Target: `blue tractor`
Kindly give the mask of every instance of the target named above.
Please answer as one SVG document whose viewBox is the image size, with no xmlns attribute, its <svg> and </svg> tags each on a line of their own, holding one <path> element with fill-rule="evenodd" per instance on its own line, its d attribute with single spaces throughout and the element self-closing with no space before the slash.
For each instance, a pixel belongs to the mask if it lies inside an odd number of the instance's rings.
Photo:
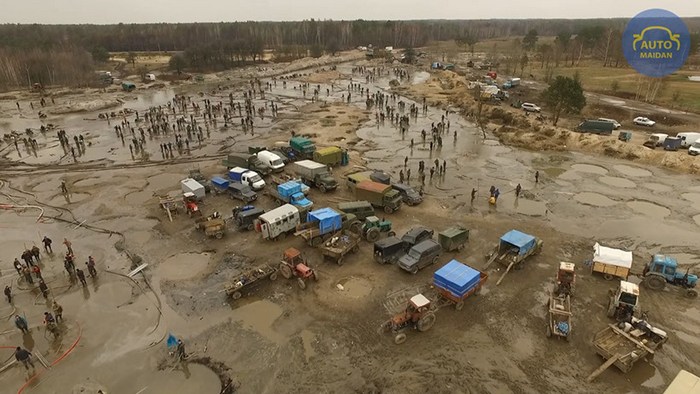
<svg viewBox="0 0 700 394">
<path fill-rule="evenodd" d="M 693 274 L 689 274 L 689 269 L 684 272 L 678 270 L 678 262 L 674 257 L 657 254 L 652 256 L 650 263 L 645 268 L 643 272 L 643 284 L 648 288 L 655 290 L 662 290 L 668 284 L 685 289 L 687 298 L 696 298 L 698 294 L 696 288 L 698 277 Z"/>
</svg>

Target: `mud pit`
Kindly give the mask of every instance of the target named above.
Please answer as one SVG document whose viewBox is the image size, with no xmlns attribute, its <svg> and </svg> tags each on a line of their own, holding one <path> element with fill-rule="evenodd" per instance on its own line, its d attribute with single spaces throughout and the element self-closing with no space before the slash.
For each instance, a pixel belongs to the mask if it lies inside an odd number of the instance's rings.
<svg viewBox="0 0 700 394">
<path fill-rule="evenodd" d="M 80 344 L 73 353 L 40 377 L 32 392 L 51 392 L 48 387 L 72 387 L 90 371 L 90 379 L 108 392 L 181 392 L 219 393 L 224 370 L 241 393 L 372 392 L 432 393 L 465 390 L 474 393 L 618 392 L 659 393 L 680 368 L 700 369 L 700 348 L 694 326 L 700 323 L 700 310 L 691 302 L 668 292 L 642 292 L 644 308 L 671 338 L 651 364 L 641 363 L 627 376 L 611 368 L 590 385 L 583 378 L 602 363 L 589 344 L 591 336 L 610 322 L 605 317 L 605 294 L 612 286 L 584 269 L 594 242 L 634 251 L 637 271 L 651 254 L 663 249 L 681 255 L 682 267 L 697 267 L 697 235 L 700 218 L 698 179 L 616 159 L 563 152 L 531 152 L 501 145 L 495 136 L 483 133 L 451 107 L 441 149 L 429 149 L 430 135 L 422 142 L 420 131 L 440 121 L 445 109 L 432 106 L 412 120 L 405 135 L 387 119 L 383 125 L 375 121 L 375 109 L 367 110 L 362 93 L 353 91 L 347 104 L 349 80 L 385 94 L 394 75 L 384 74 L 371 85 L 351 70 L 353 65 L 373 65 L 363 61 L 339 64 L 336 71 L 289 78 L 253 100 L 258 108 L 271 100 L 279 105 L 279 117 L 256 117 L 254 135 L 237 124 L 212 126 L 201 148 L 193 141 L 191 153 L 162 161 L 158 146 L 173 136 L 147 139 L 148 161 L 133 158 L 106 121 L 97 120 L 97 113 L 57 116 L 53 120 L 72 134 L 89 129 L 99 136 L 76 165 L 65 160 L 52 132 L 43 137 L 37 167 L 0 169 L 13 187 L 34 193 L 36 197 L 2 187 L 15 201 L 0 195 L 0 203 L 50 204 L 71 209 L 76 223 L 68 212 L 46 206 L 46 216 L 37 224 L 34 212 L 0 211 L 5 238 L 0 245 L 11 257 L 49 233 L 57 255 L 44 261 L 44 272 L 65 310 L 67 333 L 59 345 L 45 341 L 37 327 L 45 307 L 34 293 L 17 292 L 16 304 L 35 327 L 28 346 L 53 361 L 77 338 L 76 320 L 84 327 Z M 310 197 L 319 208 L 354 199 L 343 185 L 344 175 L 356 167 L 382 169 L 397 178 L 406 158 L 413 173 L 410 182 L 416 188 L 419 160 L 429 169 L 435 159 L 448 165 L 445 176 L 425 177 L 425 202 L 388 216 L 399 236 L 417 224 L 440 230 L 459 222 L 472 230 L 465 250 L 443 253 L 438 263 L 412 276 L 395 267 L 373 263 L 371 245 L 363 241 L 359 253 L 349 256 L 342 267 L 323 261 L 319 253 L 292 236 L 281 242 L 264 242 L 256 232 L 238 232 L 230 226 L 224 240 L 206 239 L 186 215 L 175 215 L 171 223 L 157 205 L 153 193 L 178 195 L 179 183 L 192 168 L 200 168 L 207 177 L 226 173 L 219 160 L 226 154 L 289 139 L 292 131 L 313 136 L 319 146 L 340 145 L 349 149 L 351 166 L 332 169 L 342 187 L 326 195 L 312 188 Z M 408 343 L 397 348 L 391 337 L 377 334 L 377 327 L 389 317 L 383 305 L 386 295 L 403 287 L 416 288 L 431 281 L 433 271 L 453 257 L 478 269 L 498 238 L 512 227 L 544 239 L 543 253 L 495 286 L 501 271 L 494 270 L 480 295 L 467 300 L 462 311 L 446 308 L 438 313 L 436 325 L 428 332 L 408 331 Z M 571 342 L 549 340 L 544 337 L 546 296 L 559 261 L 576 262 L 579 278 L 574 299 L 574 330 Z M 294 279 L 263 280 L 237 300 L 228 299 L 222 289 L 242 271 L 264 264 L 276 264 L 287 247 L 300 248 L 321 279 L 301 290 Z M 121 107 L 143 111 L 150 106 L 164 105 L 176 94 L 186 94 L 201 105 L 204 99 L 227 102 L 229 92 L 240 103 L 247 76 L 260 74 L 251 68 L 223 77 L 210 76 L 213 82 L 143 93 Z M 63 236 L 71 239 L 81 267 L 89 254 L 97 259 L 100 275 L 85 288 L 70 285 L 58 257 Z M 164 343 L 168 332 L 183 338 L 193 359 L 188 371 L 174 365 Z M 207 196 L 201 207 L 206 215 L 216 210 L 227 216 L 237 203 L 224 196 Z M 412 69 L 413 78 L 400 84 L 421 91 L 433 83 L 432 74 Z M 18 367 L 0 375 L 2 387 L 20 387 L 25 377 Z M 150 266 L 131 280 L 123 277 L 133 266 L 124 248 Z M 299 88 L 301 79 L 321 84 L 318 103 Z M 1 327 L 9 344 L 25 342 L 8 320 Z M 68 203 L 60 194 L 60 179 L 66 179 L 75 197 Z M 38 119 L 14 117 L 9 124 L 37 128 Z M 502 192 L 496 207 L 486 204 L 491 184 Z M 419 103 L 422 97 L 398 97 L 388 105 Z M 7 258 L 1 281 L 17 281 Z M 276 205 L 263 196 L 255 204 L 269 210 Z M 108 230 L 122 232 L 126 237 L 118 250 L 113 247 L 121 238 Z M 0 102 L 0 114 L 11 114 L 9 102 Z M 518 183 L 524 190 L 518 199 L 513 191 Z M 478 189 L 474 202 L 469 201 L 472 188 Z M 534 171 L 540 171 L 540 182 L 535 184 Z"/>
</svg>

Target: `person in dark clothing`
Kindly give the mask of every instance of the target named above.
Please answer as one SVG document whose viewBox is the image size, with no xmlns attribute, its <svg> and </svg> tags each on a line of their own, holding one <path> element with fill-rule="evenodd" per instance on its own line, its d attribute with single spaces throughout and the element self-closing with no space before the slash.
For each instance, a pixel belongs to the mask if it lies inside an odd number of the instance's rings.
<svg viewBox="0 0 700 394">
<path fill-rule="evenodd" d="M 471 192 L 471 203 L 472 201 L 472 204 L 475 199 L 476 193 L 477 193 L 477 189 L 475 188 L 473 188 Z"/>
<path fill-rule="evenodd" d="M 28 325 L 27 321 L 23 317 L 19 315 L 15 315 L 15 326 L 23 332 L 23 334 L 28 334 L 29 332 Z"/>
<path fill-rule="evenodd" d="M 27 370 L 29 370 L 29 366 L 31 366 L 33 370 L 35 367 L 31 359 L 32 354 L 29 351 L 18 346 L 17 348 L 16 346 L 15 356 L 16 360 L 24 365 Z"/>
<path fill-rule="evenodd" d="M 76 269 L 76 274 L 81 283 L 84 287 L 87 285 L 85 276 L 84 272 L 80 269 Z"/>
<path fill-rule="evenodd" d="M 7 299 L 8 303 L 12 304 L 12 291 L 9 285 L 5 287 L 4 292 L 5 295 Z"/>
<path fill-rule="evenodd" d="M 536 171 L 535 176 L 535 180 L 537 184 L 539 181 L 539 171 Z"/>
<path fill-rule="evenodd" d="M 41 271 L 38 265 L 36 265 L 32 267 L 32 271 L 35 275 L 37 279 L 41 280 L 43 279 L 42 276 Z"/>
<path fill-rule="evenodd" d="M 518 184 L 515 189 L 515 194 L 517 199 L 518 198 L 522 189 L 521 185 L 519 184 Z"/>
<path fill-rule="evenodd" d="M 31 272 L 28 267 L 25 267 L 22 269 L 22 273 L 26 282 L 29 284 L 34 284 L 33 279 L 31 275 Z"/>
<path fill-rule="evenodd" d="M 23 274 L 22 273 L 22 265 L 16 257 L 13 263 L 14 267 L 19 275 Z"/>
<path fill-rule="evenodd" d="M 51 245 L 52 244 L 52 240 L 46 236 L 45 235 L 42 241 L 44 245 L 45 251 L 52 254 L 53 253 Z"/>
<path fill-rule="evenodd" d="M 185 346 L 182 340 L 178 339 L 177 343 L 176 354 L 178 361 L 185 361 L 187 354 L 186 356 Z"/>
<path fill-rule="evenodd" d="M 48 297 L 48 287 L 44 281 L 43 280 L 43 279 L 39 281 L 39 288 L 44 298 L 47 299 Z"/>
<path fill-rule="evenodd" d="M 32 254 L 33 254 L 34 258 L 37 262 L 40 260 L 40 249 L 35 245 L 34 245 L 31 250 Z"/>
</svg>

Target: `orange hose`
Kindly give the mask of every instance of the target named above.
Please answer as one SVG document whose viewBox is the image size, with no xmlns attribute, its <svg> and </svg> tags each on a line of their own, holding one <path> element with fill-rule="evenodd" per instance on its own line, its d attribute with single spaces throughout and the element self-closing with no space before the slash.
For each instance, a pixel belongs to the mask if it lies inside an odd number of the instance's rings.
<svg viewBox="0 0 700 394">
<path fill-rule="evenodd" d="M 82 336 L 82 329 L 79 323 L 76 320 L 76 324 L 79 330 L 77 339 L 75 341 L 61 356 L 50 364 L 51 368 L 62 360 L 69 354 L 72 352 L 79 342 Z M 32 382 L 47 370 L 44 370 L 35 374 L 18 390 L 17 394 L 21 394 L 28 386 Z"/>
</svg>

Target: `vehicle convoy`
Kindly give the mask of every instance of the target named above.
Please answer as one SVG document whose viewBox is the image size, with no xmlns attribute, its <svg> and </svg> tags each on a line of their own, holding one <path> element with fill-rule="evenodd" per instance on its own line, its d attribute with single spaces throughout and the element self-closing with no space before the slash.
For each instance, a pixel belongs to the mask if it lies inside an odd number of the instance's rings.
<svg viewBox="0 0 700 394">
<path fill-rule="evenodd" d="M 181 189 L 183 193 L 190 193 L 194 196 L 197 201 L 202 201 L 205 197 L 206 192 L 204 186 L 195 180 L 191 178 L 187 178 L 181 181 Z"/>
<path fill-rule="evenodd" d="M 260 283 L 264 279 L 269 279 L 271 282 L 277 279 L 279 265 L 273 264 L 264 264 L 248 270 L 238 275 L 225 287 L 225 291 L 228 296 L 235 300 L 242 298 L 244 290 L 250 290 L 255 285 Z"/>
<path fill-rule="evenodd" d="M 322 256 L 335 262 L 339 265 L 343 265 L 345 256 L 351 253 L 357 253 L 359 250 L 359 244 L 361 240 L 360 234 L 349 230 L 342 230 L 335 233 L 326 241 L 319 246 Z"/>
<path fill-rule="evenodd" d="M 698 279 L 697 275 L 690 274 L 688 269 L 684 272 L 678 270 L 678 263 L 677 259 L 671 256 L 657 254 L 652 256 L 650 262 L 645 267 L 642 275 L 644 287 L 654 290 L 663 290 L 667 284 L 681 288 L 685 290 L 685 295 L 689 298 L 696 298 L 698 294 L 696 288 Z"/>
<path fill-rule="evenodd" d="M 262 150 L 255 154 L 258 160 L 259 160 L 264 164 L 268 166 L 272 169 L 272 172 L 283 172 L 285 165 L 281 157 L 274 153 L 266 150 Z"/>
<path fill-rule="evenodd" d="M 436 320 L 436 312 L 446 306 L 454 306 L 458 311 L 463 309 L 465 300 L 472 295 L 478 294 L 488 278 L 487 274 L 474 269 L 456 260 L 452 260 L 434 273 L 432 287 L 423 289 L 417 294 L 411 296 L 403 310 L 394 315 L 380 326 L 379 333 L 393 333 L 395 344 L 402 344 L 407 340 L 406 329 L 414 329 L 421 332 L 428 331 L 434 324 Z"/>
<path fill-rule="evenodd" d="M 253 206 L 246 206 L 242 207 L 237 207 L 232 209 L 232 213 L 233 219 L 236 225 L 239 230 L 244 230 L 251 231 L 255 229 L 255 222 L 259 216 L 266 212 L 261 208 L 257 208 Z"/>
<path fill-rule="evenodd" d="M 526 234 L 516 230 L 511 230 L 501 237 L 498 244 L 489 255 L 489 259 L 485 266 L 485 270 L 495 261 L 502 265 L 508 266 L 496 284 L 498 286 L 512 268 L 521 269 L 526 260 L 531 256 L 539 254 L 543 246 L 543 241 L 531 235 Z"/>
<path fill-rule="evenodd" d="M 314 281 L 318 281 L 318 273 L 308 265 L 298 249 L 293 248 L 289 248 L 284 251 L 282 259 L 279 266 L 279 272 L 284 278 L 289 279 L 296 276 L 297 284 L 301 289 L 305 289 L 307 285 L 306 281 L 312 278 Z"/>
<path fill-rule="evenodd" d="M 306 198 L 306 197 L 302 192 L 302 186 L 300 183 L 293 181 L 289 181 L 280 185 L 267 192 L 270 197 L 280 203 L 280 205 L 288 203 L 303 209 L 309 209 L 313 206 L 313 202 Z"/>
<path fill-rule="evenodd" d="M 296 136 L 291 138 L 289 142 L 289 146 L 294 154 L 295 158 L 298 160 L 309 159 L 313 159 L 314 152 L 316 151 L 316 147 L 314 142 L 307 138 L 299 136 Z"/>
<path fill-rule="evenodd" d="M 338 204 L 338 209 L 343 212 L 349 214 L 353 214 L 360 220 L 364 221 L 367 217 L 371 216 L 375 216 L 375 211 L 373 205 L 367 201 L 352 201 L 350 202 L 345 202 Z"/>
<path fill-rule="evenodd" d="M 427 239 L 410 248 L 406 254 L 399 258 L 398 262 L 398 266 L 402 269 L 413 274 L 426 267 L 429 265 L 437 263 L 442 251 L 441 245 L 431 239 Z"/>
<path fill-rule="evenodd" d="M 257 199 L 257 195 L 248 185 L 234 182 L 233 183 L 229 183 L 227 191 L 231 199 L 237 199 L 242 201 L 245 203 L 249 203 L 254 201 Z"/>
<path fill-rule="evenodd" d="M 469 230 L 461 226 L 454 226 L 438 233 L 438 241 L 444 251 L 451 251 L 462 250 L 465 244 L 469 238 Z"/>
<path fill-rule="evenodd" d="M 344 160 L 343 159 L 344 153 L 342 149 L 338 147 L 327 147 L 325 148 L 317 149 L 313 154 L 313 160 L 324 165 L 333 167 L 338 166 L 342 164 Z"/>
<path fill-rule="evenodd" d="M 605 280 L 612 280 L 616 278 L 624 280 L 628 278 L 632 264 L 632 252 L 601 246 L 597 241 L 594 245 L 594 252 L 591 267 L 591 271 L 601 273 Z"/>
<path fill-rule="evenodd" d="M 392 213 L 397 211 L 401 208 L 402 200 L 401 195 L 389 185 L 371 181 L 362 181 L 356 185 L 355 192 L 355 197 L 359 200 L 366 200 L 376 207 L 383 208 L 386 213 Z"/>
<path fill-rule="evenodd" d="M 593 344 L 597 354 L 606 360 L 602 365 L 587 377 L 587 382 L 591 382 L 604 371 L 613 364 L 624 373 L 628 373 L 639 359 L 649 361 L 668 339 L 668 335 L 664 330 L 650 325 L 647 321 L 642 319 L 632 318 L 630 322 L 622 323 L 620 328 L 615 323 L 610 325 L 594 335 Z"/>
<path fill-rule="evenodd" d="M 343 229 L 348 229 L 357 234 L 360 232 L 361 224 L 354 215 L 348 214 L 341 214 L 330 208 L 321 208 L 307 213 L 306 222 L 297 226 L 294 236 L 300 236 L 311 246 L 316 247 L 321 245 L 321 243 L 327 240 L 335 233 Z"/>
<path fill-rule="evenodd" d="M 336 189 L 338 185 L 337 181 L 332 176 L 328 170 L 327 166 L 310 160 L 303 160 L 292 163 L 291 167 L 295 175 L 301 178 L 303 182 L 310 186 L 314 186 L 324 193 Z"/>
<path fill-rule="evenodd" d="M 405 248 L 405 242 L 393 236 L 374 242 L 374 261 L 380 264 L 396 263 L 400 257 L 406 253 Z"/>
<path fill-rule="evenodd" d="M 255 229 L 262 234 L 263 239 L 270 240 L 281 240 L 285 238 L 287 234 L 295 231 L 297 226 L 302 222 L 302 217 L 305 219 L 306 212 L 290 204 L 286 204 L 282 206 L 260 215 L 256 221 Z"/>
<path fill-rule="evenodd" d="M 434 230 L 421 226 L 416 227 L 412 228 L 403 235 L 401 239 L 404 243 L 406 251 L 417 244 L 425 240 L 432 239 L 434 234 Z"/>
<path fill-rule="evenodd" d="M 381 220 L 375 216 L 370 216 L 366 218 L 364 223 L 362 227 L 361 233 L 367 241 L 374 242 L 378 240 L 381 236 L 381 234 L 385 234 L 390 237 L 397 235 L 392 229 L 392 222 L 387 220 Z"/>
<path fill-rule="evenodd" d="M 397 191 L 398 191 L 401 196 L 403 202 L 409 206 L 414 206 L 420 204 L 423 200 L 423 198 L 415 189 L 408 185 L 399 183 L 400 184 L 392 184 L 392 188 Z"/>
<path fill-rule="evenodd" d="M 261 178 L 259 174 L 254 171 L 249 170 L 245 168 L 239 167 L 234 167 L 228 171 L 229 179 L 233 182 L 240 183 L 248 186 L 255 191 L 262 190 L 266 185 L 265 181 Z"/>
<path fill-rule="evenodd" d="M 639 286 L 633 283 L 625 281 L 620 281 L 619 287 L 615 290 L 609 290 L 608 299 L 607 315 L 609 318 L 613 318 L 617 321 L 627 322 L 637 314 L 640 308 L 639 303 Z"/>
<path fill-rule="evenodd" d="M 268 175 L 272 172 L 272 168 L 268 165 L 264 163 L 254 154 L 242 153 L 238 154 L 229 154 L 226 159 L 222 160 L 222 164 L 229 169 L 236 167 L 240 167 L 249 169 L 263 175 Z"/>
<path fill-rule="evenodd" d="M 205 190 L 205 193 L 209 193 L 211 190 L 206 178 L 201 172 L 198 168 L 194 169 L 189 170 L 189 178 L 193 179 L 200 183 L 200 184 L 204 186 Z"/>
<path fill-rule="evenodd" d="M 229 184 L 229 180 L 219 176 L 215 176 L 211 178 L 210 182 L 211 186 L 211 190 L 216 194 L 220 194 L 225 193 L 228 191 Z"/>
<path fill-rule="evenodd" d="M 217 239 L 221 239 L 224 235 L 226 230 L 226 224 L 223 218 L 215 212 L 214 214 L 206 217 L 202 217 L 195 220 L 195 228 L 204 232 L 206 236 L 213 237 Z"/>
</svg>

